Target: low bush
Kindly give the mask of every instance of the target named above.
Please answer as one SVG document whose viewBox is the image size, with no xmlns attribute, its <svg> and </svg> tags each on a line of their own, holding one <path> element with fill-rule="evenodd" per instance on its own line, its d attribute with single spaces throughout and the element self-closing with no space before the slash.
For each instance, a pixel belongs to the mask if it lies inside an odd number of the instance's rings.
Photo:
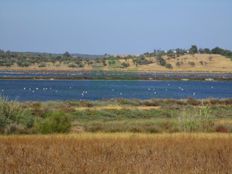
<svg viewBox="0 0 232 174">
<path fill-rule="evenodd" d="M 65 133 L 69 132 L 69 131 L 71 127 L 71 121 L 69 117 L 63 113 L 61 112 L 51 112 L 53 113 L 48 113 L 45 119 L 39 120 L 37 121 L 36 126 L 37 129 L 39 133 L 45 134 L 54 133 Z"/>
<path fill-rule="evenodd" d="M 166 68 L 171 69 L 174 67 L 172 65 L 168 63 L 168 64 L 165 65 Z"/>
<path fill-rule="evenodd" d="M 47 63 L 41 63 L 37 66 L 41 68 L 48 66 L 45 64 Z"/>
<path fill-rule="evenodd" d="M 120 65 L 122 65 L 122 68 L 126 68 L 130 66 L 130 64 L 125 62 L 124 62 Z"/>
<path fill-rule="evenodd" d="M 195 62 L 188 62 L 189 65 L 193 67 L 195 66 Z"/>
<path fill-rule="evenodd" d="M 19 67 L 28 67 L 33 64 L 29 61 L 18 61 L 17 64 Z"/>
<path fill-rule="evenodd" d="M 79 67 L 75 64 L 72 63 L 68 65 L 68 67 L 72 68 L 76 68 Z"/>
<path fill-rule="evenodd" d="M 208 132 L 212 131 L 214 124 L 211 114 L 209 111 L 208 107 L 204 107 L 200 109 L 199 110 L 190 112 L 191 111 L 183 111 L 181 115 L 179 116 L 178 121 L 179 129 L 180 131 L 189 132 Z"/>
<path fill-rule="evenodd" d="M 138 65 L 147 65 L 153 63 L 152 61 L 146 59 L 146 58 L 142 56 L 140 57 L 139 57 L 135 59 L 134 58 L 134 63 Z"/>
<path fill-rule="evenodd" d="M 7 99 L 1 98 L 0 99 L 0 131 L 1 133 L 5 133 L 8 126 L 9 129 L 9 125 L 15 125 L 15 127 L 22 127 L 22 129 L 32 128 L 34 123 L 34 118 L 30 110 L 25 108 L 17 102 L 15 101 L 8 101 Z M 7 133 L 10 133 L 8 130 Z M 14 131 L 11 133 L 15 133 Z M 10 128 L 9 130 L 11 130 Z"/>
</svg>

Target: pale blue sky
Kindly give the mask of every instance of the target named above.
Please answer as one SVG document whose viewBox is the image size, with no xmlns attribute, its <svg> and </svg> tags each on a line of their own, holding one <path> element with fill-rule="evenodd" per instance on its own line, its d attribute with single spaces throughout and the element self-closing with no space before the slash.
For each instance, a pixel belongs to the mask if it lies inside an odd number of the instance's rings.
<svg viewBox="0 0 232 174">
<path fill-rule="evenodd" d="M 109 53 L 115 54 L 130 53 L 141 53 L 155 49 L 184 48 L 188 48 L 192 44 L 196 44 L 202 47 L 211 47 L 220 46 L 228 49 L 232 49 L 232 0 L 0 0 L 0 48 L 5 50 L 24 51 L 54 52 L 61 53 L 65 51 L 80 53 L 100 54 Z"/>
</svg>

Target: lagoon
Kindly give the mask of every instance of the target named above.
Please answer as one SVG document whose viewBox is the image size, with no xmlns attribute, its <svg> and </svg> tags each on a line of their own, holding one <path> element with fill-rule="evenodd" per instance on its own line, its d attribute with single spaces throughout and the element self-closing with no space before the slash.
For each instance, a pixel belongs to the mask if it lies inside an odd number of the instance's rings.
<svg viewBox="0 0 232 174">
<path fill-rule="evenodd" d="M 220 99 L 225 98 L 232 98 L 232 81 L 153 81 L 131 80 L 121 80 L 123 81 L 115 80 L 0 80 L 0 95 L 12 100 L 25 101 L 38 101 L 61 100 L 94 100 L 105 99 L 124 98 L 149 99 L 153 98 L 166 99 L 178 99 L 195 98 L 197 99 L 214 98 Z"/>
</svg>

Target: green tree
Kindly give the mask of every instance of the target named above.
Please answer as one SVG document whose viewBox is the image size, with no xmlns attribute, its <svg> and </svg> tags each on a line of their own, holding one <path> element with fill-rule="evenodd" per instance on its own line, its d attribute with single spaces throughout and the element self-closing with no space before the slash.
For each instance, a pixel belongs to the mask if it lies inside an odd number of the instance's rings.
<svg viewBox="0 0 232 174">
<path fill-rule="evenodd" d="M 165 59 L 163 59 L 161 55 L 158 55 L 156 59 L 159 65 L 164 66 L 166 66 L 166 63 Z"/>
<path fill-rule="evenodd" d="M 71 57 L 71 54 L 70 53 L 66 51 L 63 55 L 65 57 Z"/>
<path fill-rule="evenodd" d="M 196 45 L 192 45 L 192 46 L 189 50 L 190 55 L 191 54 L 195 54 L 198 53 L 198 47 Z"/>
</svg>

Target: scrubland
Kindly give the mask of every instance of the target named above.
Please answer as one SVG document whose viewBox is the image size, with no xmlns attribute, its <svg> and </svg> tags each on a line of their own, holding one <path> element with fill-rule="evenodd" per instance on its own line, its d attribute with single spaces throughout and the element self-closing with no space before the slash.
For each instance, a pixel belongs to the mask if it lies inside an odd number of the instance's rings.
<svg viewBox="0 0 232 174">
<path fill-rule="evenodd" d="M 146 133 L 164 133 L 187 132 L 219 132 L 228 133 L 232 132 L 232 99 L 218 100 L 211 99 L 205 100 L 197 100 L 193 99 L 183 100 L 160 100 L 156 99 L 152 100 L 133 100 L 121 99 L 109 100 L 87 101 L 67 101 L 59 102 L 55 101 L 47 102 L 25 102 L 9 101 L 5 99 L 0 99 L 0 133 L 5 134 L 35 134 L 66 133 L 95 132 L 123 132 Z"/>
</svg>

